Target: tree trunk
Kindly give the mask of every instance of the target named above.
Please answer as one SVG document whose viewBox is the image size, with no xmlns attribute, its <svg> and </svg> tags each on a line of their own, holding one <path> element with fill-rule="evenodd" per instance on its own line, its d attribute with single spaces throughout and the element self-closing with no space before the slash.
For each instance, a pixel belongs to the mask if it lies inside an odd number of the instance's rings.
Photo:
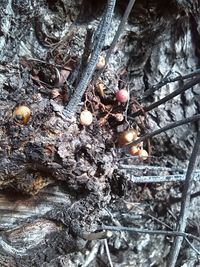
<svg viewBox="0 0 200 267">
<path fill-rule="evenodd" d="M 197 85 L 164 104 L 133 120 L 129 119 L 139 107 L 135 100 L 145 107 L 162 98 L 184 84 L 184 79 L 168 84 L 143 99 L 145 92 L 158 83 L 168 74 L 172 76 L 185 75 L 199 67 L 199 42 L 200 4 L 196 1 L 136 1 L 127 24 L 108 65 L 100 78 L 106 86 L 102 96 L 89 86 L 80 106 L 86 105 L 93 113 L 94 121 L 90 127 L 81 126 L 79 122 L 80 107 L 73 119 L 64 118 L 63 111 L 72 95 L 81 76 L 83 65 L 81 60 L 85 44 L 85 37 L 89 26 L 96 29 L 105 7 L 106 1 L 78 0 L 74 1 L 63 0 L 53 1 L 48 0 L 30 1 L 3 0 L 0 5 L 1 17 L 0 54 L 1 63 L 0 68 L 0 187 L 0 225 L 1 229 L 0 244 L 0 266 L 77 266 L 69 256 L 80 251 L 84 254 L 86 242 L 82 237 L 82 233 L 95 231 L 101 223 L 106 223 L 106 216 L 102 210 L 112 204 L 116 208 L 113 200 L 125 199 L 131 202 L 137 199 L 133 197 L 127 198 L 129 187 L 126 175 L 119 169 L 119 162 L 142 164 L 136 159 L 124 159 L 125 152 L 117 146 L 117 138 L 120 132 L 127 128 L 127 120 L 132 126 L 140 128 L 141 134 L 163 127 L 168 123 L 199 114 L 200 90 Z M 194 124 L 181 126 L 155 137 L 149 146 L 152 151 L 152 164 L 185 167 L 193 146 L 196 129 Z M 126 7 L 125 1 L 118 1 L 115 10 L 115 15 L 102 52 L 104 54 L 110 45 Z M 125 112 L 125 105 L 119 105 L 114 98 L 115 92 L 126 85 L 130 90 L 130 100 L 128 104 L 127 119 L 120 122 L 115 119 L 115 114 Z M 26 124 L 23 115 L 16 117 L 16 109 L 20 106 L 27 106 L 32 113 Z M 155 259 L 163 266 L 167 263 L 159 257 Z M 139 190 L 135 184 L 134 190 Z"/>
</svg>

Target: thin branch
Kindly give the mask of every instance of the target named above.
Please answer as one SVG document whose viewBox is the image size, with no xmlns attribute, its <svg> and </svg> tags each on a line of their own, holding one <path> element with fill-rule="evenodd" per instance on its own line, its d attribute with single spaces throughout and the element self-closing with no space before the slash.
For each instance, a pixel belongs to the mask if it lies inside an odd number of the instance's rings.
<svg viewBox="0 0 200 267">
<path fill-rule="evenodd" d="M 129 16 L 135 2 L 135 0 L 129 0 L 129 2 L 126 8 L 125 12 L 121 21 L 119 25 L 116 33 L 109 49 L 106 54 L 106 58 L 105 59 L 106 63 L 103 69 L 99 70 L 96 75 L 95 80 L 96 81 L 100 76 L 104 70 L 114 49 L 117 43 L 119 38 L 123 31 Z"/>
<path fill-rule="evenodd" d="M 121 164 L 119 165 L 120 169 L 135 170 L 154 170 L 159 172 L 162 171 L 174 171 L 174 169 L 169 167 L 161 166 L 145 165 L 141 165 L 125 164 Z M 176 169 L 175 170 L 176 172 Z"/>
<path fill-rule="evenodd" d="M 172 182 L 185 181 L 185 175 L 178 174 L 172 175 L 165 175 L 155 176 L 157 175 L 149 176 L 136 176 L 135 177 L 134 172 L 130 172 L 126 173 L 125 171 L 125 175 L 129 178 L 131 182 L 136 183 L 159 183 Z M 200 179 L 200 171 L 199 173 L 195 173 L 193 178 L 194 178 L 195 181 L 199 181 Z"/>
<path fill-rule="evenodd" d="M 84 49 L 81 60 L 81 64 L 80 64 L 77 76 L 76 86 L 80 81 L 81 75 L 84 69 L 86 68 L 87 64 L 91 51 L 90 46 L 92 43 L 93 30 L 89 27 L 88 26 L 86 33 L 84 45 Z"/>
<path fill-rule="evenodd" d="M 182 196 L 183 196 L 182 202 L 181 205 L 180 217 L 177 228 L 177 231 L 182 232 L 184 232 L 187 224 L 187 219 L 189 215 L 190 199 L 191 199 L 192 183 L 194 170 L 197 164 L 197 160 L 199 155 L 200 147 L 200 129 L 197 134 L 196 140 L 190 159 L 187 172 Z M 181 236 L 175 238 L 175 241 L 172 247 L 169 262 L 169 266 L 171 267 L 175 267 L 176 263 L 179 253 L 183 239 Z"/>
<path fill-rule="evenodd" d="M 59 68 L 71 71 L 71 69 L 66 67 L 63 65 L 56 64 L 47 62 L 48 61 L 44 61 L 36 58 L 27 58 L 28 61 L 34 61 L 44 64 Z"/>
<path fill-rule="evenodd" d="M 200 251 L 196 249 L 193 245 L 188 239 L 189 238 L 185 238 L 186 241 L 193 250 L 199 255 L 200 255 Z"/>
<path fill-rule="evenodd" d="M 182 75 L 177 76 L 173 78 L 171 78 L 169 74 L 171 74 L 171 71 L 167 74 L 165 78 L 157 84 L 153 86 L 149 89 L 144 92 L 144 96 L 143 98 L 147 97 L 151 95 L 156 91 L 160 89 L 162 87 L 169 83 L 176 82 L 176 81 L 180 81 L 180 80 L 182 81 L 186 79 L 191 78 L 195 76 L 200 74 L 200 69 L 196 69 L 198 70 L 193 71 L 188 74 L 182 76 Z"/>
<path fill-rule="evenodd" d="M 157 218 L 151 214 L 150 213 L 146 213 L 146 211 L 144 214 L 144 210 L 137 205 L 134 205 L 134 210 L 136 209 L 143 213 L 142 216 L 144 216 L 148 218 L 150 218 L 154 221 L 155 221 L 168 228 L 171 230 L 173 230 L 173 228 L 168 225 L 164 222 Z M 125 213 L 126 217 L 127 215 L 128 218 L 132 216 L 132 214 L 128 213 L 129 214 Z M 131 204 L 131 202 L 123 201 L 127 204 Z M 123 215 L 125 215 L 123 214 L 121 215 L 124 217 Z"/>
<path fill-rule="evenodd" d="M 75 112 L 77 107 L 80 103 L 83 95 L 88 86 L 90 80 L 93 74 L 100 54 L 102 49 L 105 42 L 106 35 L 109 29 L 113 15 L 116 2 L 116 0 L 108 0 L 107 2 L 107 6 L 105 14 L 103 18 L 102 19 L 102 24 L 101 29 L 97 37 L 97 40 L 95 40 L 95 46 L 93 51 L 91 55 L 91 58 L 84 72 L 82 77 L 79 82 L 74 94 L 70 100 L 67 106 L 64 110 L 63 112 L 66 117 L 71 117 Z"/>
<path fill-rule="evenodd" d="M 110 231 L 103 231 L 99 232 L 89 233 L 85 232 L 80 235 L 80 237 L 86 240 L 90 240 L 91 242 L 91 240 L 106 239 L 111 237 L 112 236 L 112 232 Z"/>
<path fill-rule="evenodd" d="M 150 133 L 145 134 L 145 135 L 138 139 L 132 142 L 131 144 L 127 145 L 127 148 L 129 148 L 133 145 L 135 145 L 146 140 L 146 139 L 151 138 L 154 136 L 166 131 L 182 125 L 196 121 L 200 119 L 200 114 L 193 116 L 176 122 L 169 124 L 166 126 Z"/>
<path fill-rule="evenodd" d="M 180 197 L 173 197 L 171 196 L 169 201 L 171 205 L 175 204 L 176 203 L 181 202 L 182 198 Z M 200 191 L 198 191 L 196 192 L 191 194 L 191 199 L 193 199 L 200 196 Z"/>
<path fill-rule="evenodd" d="M 112 264 L 112 259 L 111 258 L 109 249 L 107 239 L 105 239 L 104 242 L 106 250 L 107 256 L 109 261 L 110 267 L 114 267 L 113 262 Z"/>
<path fill-rule="evenodd" d="M 183 86 L 179 88 L 170 94 L 156 102 L 152 104 L 147 107 L 143 107 L 143 108 L 133 113 L 130 119 L 132 118 L 132 119 L 140 115 L 144 114 L 144 112 L 147 112 L 157 107 L 173 98 L 178 95 L 189 89 L 195 85 L 199 83 L 200 83 L 200 77 L 196 77 L 198 78 L 193 79 Z"/>
<path fill-rule="evenodd" d="M 106 55 L 106 63 L 107 63 L 117 43 L 119 38 L 123 31 L 129 16 L 135 2 L 135 0 L 129 0 L 129 2 L 127 6 L 123 17 L 120 23 L 118 28 L 111 45 Z"/>
<path fill-rule="evenodd" d="M 82 266 L 82 267 L 86 267 L 90 265 L 90 264 L 95 258 L 98 252 L 100 246 L 100 242 L 97 242 L 93 247 L 91 251 L 87 257 L 83 265 Z"/>
<path fill-rule="evenodd" d="M 99 230 L 103 230 L 118 231 L 123 231 L 139 233 L 143 234 L 156 235 L 162 235 L 173 236 L 177 236 L 191 238 L 200 242 L 200 238 L 191 234 L 185 233 L 186 232 L 173 231 L 157 230 L 153 230 L 137 228 L 132 227 L 116 226 L 111 226 L 103 225 L 103 226 L 99 228 Z"/>
<path fill-rule="evenodd" d="M 187 171 L 187 169 L 179 168 L 174 166 L 174 167 L 157 166 L 155 165 L 142 165 L 126 164 L 120 164 L 120 168 L 125 169 L 134 170 L 132 169 L 137 170 L 151 170 L 159 172 L 162 171 L 169 171 L 175 173 L 179 172 L 180 173 L 186 173 Z M 195 172 L 197 173 L 199 172 L 200 174 L 200 169 L 195 169 Z"/>
<path fill-rule="evenodd" d="M 164 222 L 150 214 L 151 213 L 147 213 L 143 215 L 145 215 L 145 216 L 150 218 L 155 221 L 163 225 L 171 230 L 173 230 L 173 228 L 168 225 Z M 189 238 L 185 237 L 185 240 L 194 251 L 198 254 L 200 253 L 192 244 L 188 239 Z M 134 208 L 139 210 L 143 212 L 145 211 L 137 206 L 134 207 Z M 127 203 L 126 200 L 125 203 Z"/>
</svg>

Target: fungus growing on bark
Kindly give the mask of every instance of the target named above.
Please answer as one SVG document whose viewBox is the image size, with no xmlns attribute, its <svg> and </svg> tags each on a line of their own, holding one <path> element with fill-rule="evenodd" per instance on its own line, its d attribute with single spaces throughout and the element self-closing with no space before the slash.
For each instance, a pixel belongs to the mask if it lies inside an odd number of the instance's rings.
<svg viewBox="0 0 200 267">
<path fill-rule="evenodd" d="M 138 146 L 136 145 L 137 146 L 134 145 L 132 146 L 131 147 L 129 151 L 130 154 L 134 156 L 138 155 L 138 154 L 140 150 Z"/>
<path fill-rule="evenodd" d="M 132 141 L 137 139 L 138 134 L 136 130 L 134 129 L 130 129 L 125 131 L 121 134 L 120 135 L 118 139 L 118 142 L 120 146 L 126 145 L 132 142 Z"/>
<path fill-rule="evenodd" d="M 118 122 L 122 122 L 124 119 L 124 115 L 121 113 L 117 113 L 114 115 L 116 119 Z"/>
<path fill-rule="evenodd" d="M 142 161 L 147 159 L 148 157 L 148 152 L 146 150 L 142 149 L 140 151 L 139 149 L 138 156 L 141 161 Z"/>
<path fill-rule="evenodd" d="M 22 124 L 27 124 L 29 120 L 31 115 L 31 111 L 30 108 L 24 105 L 23 105 L 16 107 L 13 113 L 13 115 L 15 122 Z"/>
<path fill-rule="evenodd" d="M 119 101 L 121 103 L 126 103 L 128 101 L 129 95 L 128 91 L 126 89 L 122 89 L 116 92 L 116 97 L 117 101 Z"/>
<path fill-rule="evenodd" d="M 91 124 L 93 120 L 93 117 L 91 112 L 87 110 L 85 110 L 81 112 L 80 117 L 80 121 L 81 125 L 86 126 L 92 125 Z"/>
<path fill-rule="evenodd" d="M 100 56 L 97 64 L 96 67 L 97 70 L 100 70 L 104 68 L 106 62 L 105 61 L 105 57 L 101 56 Z"/>
</svg>

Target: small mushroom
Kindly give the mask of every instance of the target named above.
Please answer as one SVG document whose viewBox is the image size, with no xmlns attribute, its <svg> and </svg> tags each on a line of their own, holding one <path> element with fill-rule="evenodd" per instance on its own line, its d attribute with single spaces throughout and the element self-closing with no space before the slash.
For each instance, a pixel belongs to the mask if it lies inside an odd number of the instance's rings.
<svg viewBox="0 0 200 267">
<path fill-rule="evenodd" d="M 122 89 L 116 92 L 116 97 L 117 101 L 119 101 L 121 103 L 126 103 L 127 102 L 129 98 L 129 94 L 127 90 L 126 89 Z"/>
<path fill-rule="evenodd" d="M 96 69 L 99 70 L 103 69 L 106 63 L 105 58 L 106 57 L 100 56 L 98 62 L 96 66 Z"/>
<path fill-rule="evenodd" d="M 105 84 L 102 82 L 98 82 L 96 85 L 96 89 L 100 96 L 103 97 L 104 97 L 104 92 L 106 88 Z"/>
<path fill-rule="evenodd" d="M 129 149 L 129 153 L 134 156 L 138 155 L 138 154 L 140 150 L 138 146 L 136 145 L 137 146 L 134 145 L 130 147 L 132 148 Z"/>
<path fill-rule="evenodd" d="M 30 119 L 31 113 L 31 112 L 30 108 L 24 105 L 23 105 L 16 107 L 13 113 L 14 120 L 18 123 L 23 124 L 27 124 Z"/>
<path fill-rule="evenodd" d="M 138 156 L 141 161 L 142 161 L 147 159 L 148 157 L 149 156 L 147 151 L 143 149 L 141 149 L 140 151 L 139 149 Z"/>
<path fill-rule="evenodd" d="M 85 110 L 81 112 L 80 117 L 80 121 L 81 125 L 86 126 L 92 125 L 91 124 L 93 120 L 93 117 L 91 112 L 87 110 Z"/>
<path fill-rule="evenodd" d="M 130 129 L 125 131 L 119 136 L 118 141 L 119 145 L 121 146 L 126 145 L 132 142 L 132 141 L 137 139 L 138 132 L 134 129 Z"/>
<path fill-rule="evenodd" d="M 117 113 L 113 115 L 116 119 L 118 122 L 122 122 L 124 119 L 124 115 L 121 113 Z"/>
</svg>

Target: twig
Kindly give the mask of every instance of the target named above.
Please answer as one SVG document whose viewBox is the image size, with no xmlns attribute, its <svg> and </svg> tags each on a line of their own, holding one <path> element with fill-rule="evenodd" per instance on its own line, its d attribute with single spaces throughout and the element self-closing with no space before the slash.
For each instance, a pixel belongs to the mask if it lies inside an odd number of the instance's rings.
<svg viewBox="0 0 200 267">
<path fill-rule="evenodd" d="M 149 170 L 162 171 L 172 171 L 173 169 L 174 168 L 166 167 L 159 166 L 145 165 L 141 165 L 125 164 L 120 164 L 119 167 L 120 169 L 135 170 L 135 169 L 138 170 L 145 170 L 143 169 L 147 170 L 145 169 Z"/>
<path fill-rule="evenodd" d="M 135 0 L 130 0 L 126 8 L 125 12 L 121 21 L 119 25 L 116 33 L 109 49 L 106 54 L 105 63 L 106 61 L 106 63 L 103 69 L 99 70 L 96 75 L 95 80 L 96 82 L 99 76 L 100 78 L 100 76 L 104 70 L 114 49 L 117 43 L 119 38 L 123 31 L 128 18 L 135 2 Z"/>
<path fill-rule="evenodd" d="M 75 112 L 77 107 L 81 101 L 81 99 L 86 89 L 95 69 L 99 56 L 104 44 L 107 32 L 108 32 L 111 22 L 113 14 L 116 1 L 117 0 L 108 0 L 107 2 L 107 6 L 105 14 L 103 18 L 101 19 L 103 20 L 101 30 L 98 36 L 97 41 L 95 41 L 95 46 L 93 51 L 91 55 L 91 58 L 78 84 L 74 94 L 70 100 L 67 106 L 64 110 L 63 112 L 66 117 L 71 117 L 74 113 Z"/>
<path fill-rule="evenodd" d="M 139 170 L 149 170 L 160 171 L 158 172 L 162 171 L 166 171 L 175 172 L 184 173 L 188 170 L 186 169 L 184 169 L 173 166 L 175 167 L 171 167 L 160 166 L 152 165 L 142 165 L 126 164 L 120 164 L 120 168 L 125 169 L 136 170 L 134 169 Z M 195 172 L 200 172 L 200 169 L 196 169 Z"/>
<path fill-rule="evenodd" d="M 149 217 L 155 221 L 156 221 L 161 224 L 170 229 L 173 230 L 173 228 L 168 225 L 164 222 L 155 217 L 148 213 L 147 212 L 146 216 Z M 194 251 L 199 255 L 200 253 L 192 244 L 188 239 L 189 238 L 185 237 L 185 240 Z M 137 205 L 136 208 L 142 211 L 142 209 L 140 209 Z"/>
<path fill-rule="evenodd" d="M 173 230 L 173 228 L 168 225 L 164 222 L 154 216 L 149 213 L 145 213 L 145 214 L 141 214 L 144 216 L 150 218 L 155 221 L 168 228 L 171 230 Z M 144 211 L 143 209 L 136 205 L 134 205 L 134 210 L 136 209 L 142 212 L 143 213 Z M 127 217 L 131 216 L 131 214 L 127 214 L 127 213 L 125 214 L 129 216 Z M 123 201 L 126 203 L 130 203 L 131 202 Z M 123 214 L 122 215 L 123 217 Z"/>
<path fill-rule="evenodd" d="M 171 205 L 172 205 L 181 201 L 183 199 L 180 197 L 173 197 L 171 196 L 169 201 Z M 200 191 L 198 191 L 196 192 L 191 194 L 191 199 L 195 198 L 200 196 Z M 195 177 L 194 178 L 195 180 Z"/>
<path fill-rule="evenodd" d="M 93 240 L 102 239 L 110 238 L 112 236 L 112 232 L 110 231 L 100 231 L 102 232 L 90 233 L 85 233 L 87 232 L 82 233 L 81 237 L 86 240 L 91 240 L 89 241 Z"/>
<path fill-rule="evenodd" d="M 182 202 L 181 205 L 180 217 L 177 228 L 177 231 L 182 232 L 184 232 L 187 224 L 187 219 L 189 215 L 190 197 L 191 199 L 192 183 L 194 170 L 197 164 L 197 161 L 200 149 L 200 129 L 197 134 L 196 140 L 190 159 L 187 172 L 182 196 L 183 196 Z M 181 236 L 175 238 L 175 241 L 172 247 L 169 262 L 169 266 L 171 267 L 175 267 L 176 263 L 179 253 L 183 239 Z"/>
<path fill-rule="evenodd" d="M 120 221 L 116 218 L 114 218 L 113 214 L 108 210 L 110 209 L 105 208 L 105 209 L 109 215 L 111 220 L 112 220 L 112 223 L 116 226 L 121 226 L 121 225 Z M 126 240 L 125 234 L 123 233 L 121 233 L 121 237 L 125 240 Z"/>
<path fill-rule="evenodd" d="M 186 237 L 194 239 L 200 242 L 200 238 L 191 234 L 185 233 L 186 232 L 173 231 L 157 230 L 153 230 L 137 228 L 132 227 L 116 226 L 111 226 L 103 225 L 103 226 L 99 228 L 99 230 L 103 230 L 118 231 L 123 231 L 139 233 L 143 234 L 156 235 L 162 235 L 175 236 Z"/>
<path fill-rule="evenodd" d="M 99 249 L 100 243 L 101 242 L 97 242 L 93 247 L 90 253 L 87 257 L 84 264 L 83 263 L 82 267 L 86 267 L 93 261 L 97 254 Z"/>
<path fill-rule="evenodd" d="M 153 132 L 145 134 L 145 135 L 140 138 L 139 138 L 131 143 L 132 144 L 127 145 L 127 148 L 129 148 L 133 145 L 135 145 L 141 142 L 146 140 L 147 139 L 159 134 L 168 130 L 182 125 L 196 121 L 200 119 L 200 114 L 193 116 L 176 122 L 169 124 L 168 125 Z"/>
<path fill-rule="evenodd" d="M 106 55 L 106 63 L 107 63 L 117 43 L 119 38 L 123 31 L 126 23 L 130 14 L 131 11 L 135 2 L 135 0 L 130 0 L 127 6 L 123 17 L 120 23 L 116 33 L 109 49 Z"/>
<path fill-rule="evenodd" d="M 166 224 L 166 223 L 155 217 L 149 213 L 143 215 L 145 215 L 145 216 L 150 218 L 164 226 L 170 229 L 171 230 L 173 230 L 173 228 Z M 185 240 L 194 251 L 198 254 L 200 253 L 192 244 L 188 239 L 189 238 L 185 237 Z M 143 212 L 143 209 L 142 209 L 137 206 L 133 207 Z"/>
<path fill-rule="evenodd" d="M 82 72 L 84 70 L 87 64 L 88 59 L 91 52 L 91 51 L 90 47 L 89 47 L 92 42 L 93 29 L 92 31 L 92 29 L 88 27 L 87 30 L 85 39 L 84 48 L 84 49 L 81 61 L 81 68 L 80 68 Z"/>
<path fill-rule="evenodd" d="M 63 65 L 56 64 L 47 62 L 48 61 L 44 61 L 36 58 L 27 58 L 28 61 L 34 61 L 44 64 L 59 68 L 71 71 L 71 69 L 66 67 Z"/>
<path fill-rule="evenodd" d="M 130 100 L 130 94 L 129 85 L 127 85 L 128 96 L 128 100 L 125 107 L 124 114 L 125 122 L 128 123 L 126 124 L 130 126 L 130 124 L 127 118 L 127 116 Z"/>
<path fill-rule="evenodd" d="M 143 114 L 145 110 L 145 112 L 147 112 L 155 108 L 171 99 L 176 96 L 180 94 L 189 89 L 200 82 L 200 77 L 196 77 L 198 78 L 193 79 L 183 86 L 179 88 L 170 94 L 156 102 L 152 104 L 147 107 L 142 107 L 144 108 L 139 110 L 135 112 L 134 112 L 130 118 L 131 119 L 132 117 L 132 119 L 138 116 Z"/>
<path fill-rule="evenodd" d="M 110 253 L 107 240 L 105 238 L 104 242 L 106 250 L 107 255 L 109 262 L 110 266 L 113 267 L 114 267 L 112 261 L 110 254 Z"/>
<path fill-rule="evenodd" d="M 125 175 L 129 178 L 131 182 L 136 183 L 159 183 L 172 182 L 185 181 L 185 175 L 178 174 L 176 175 L 165 175 L 155 176 L 157 175 L 149 176 L 134 176 L 134 172 L 132 173 L 125 173 Z M 200 179 L 200 172 L 194 174 L 194 179 L 195 181 L 199 181 Z"/>
<path fill-rule="evenodd" d="M 154 86 L 153 86 L 149 89 L 144 92 L 144 98 L 149 96 L 153 94 L 156 90 L 158 90 L 162 87 L 169 83 L 175 82 L 177 81 L 186 79 L 191 78 L 199 74 L 200 74 L 200 69 L 196 69 L 198 70 L 193 71 L 188 74 L 182 76 L 182 75 L 177 76 L 173 78 L 170 78 L 169 73 L 167 75 L 163 80 Z"/>
<path fill-rule="evenodd" d="M 199 255 L 200 255 L 200 251 L 196 249 L 193 245 L 188 239 L 188 238 L 185 237 L 186 242 L 187 242 L 194 251 Z"/>
</svg>

